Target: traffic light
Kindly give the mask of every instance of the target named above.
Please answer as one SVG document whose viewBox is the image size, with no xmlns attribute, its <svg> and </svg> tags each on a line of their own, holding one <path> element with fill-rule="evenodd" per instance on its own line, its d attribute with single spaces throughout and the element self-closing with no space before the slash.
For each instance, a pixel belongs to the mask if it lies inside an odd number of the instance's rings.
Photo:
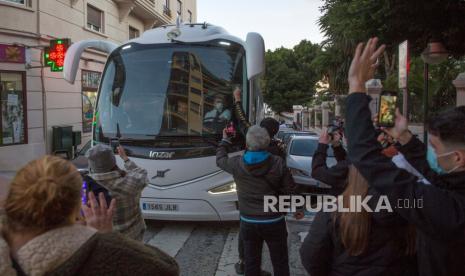
<svg viewBox="0 0 465 276">
<path fill-rule="evenodd" d="M 70 39 L 58 39 L 54 40 L 50 40 L 50 47 L 45 47 L 44 54 L 45 65 L 51 67 L 51 71 L 56 72 L 64 71 L 63 70 L 64 61 L 66 52 L 70 45 Z"/>
</svg>

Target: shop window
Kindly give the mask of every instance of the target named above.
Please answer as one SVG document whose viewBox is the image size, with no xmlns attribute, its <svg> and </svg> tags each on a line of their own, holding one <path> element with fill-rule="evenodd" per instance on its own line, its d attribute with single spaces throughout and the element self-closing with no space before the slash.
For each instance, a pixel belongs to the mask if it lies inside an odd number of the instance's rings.
<svg viewBox="0 0 465 276">
<path fill-rule="evenodd" d="M 82 70 L 82 133 L 88 133 L 92 131 L 92 126 L 95 107 L 96 104 L 98 87 L 101 76 L 101 73 L 99 72 L 88 71 Z"/>
<path fill-rule="evenodd" d="M 103 12 L 100 10 L 90 5 L 87 5 L 87 28 L 98 32 L 102 32 L 103 34 Z"/>
<path fill-rule="evenodd" d="M 25 89 L 24 85 L 25 81 L 25 77 L 24 73 L 18 72 L 12 72 L 0 71 L 0 98 L 1 102 L 0 109 L 1 107 L 0 118 L 0 146 L 4 146 L 16 144 L 23 144 L 27 143 L 26 124 L 27 124 L 26 115 L 26 104 Z"/>
<path fill-rule="evenodd" d="M 139 37 L 140 35 L 140 34 L 139 30 L 131 26 L 129 26 L 129 39 L 133 39 Z"/>
</svg>

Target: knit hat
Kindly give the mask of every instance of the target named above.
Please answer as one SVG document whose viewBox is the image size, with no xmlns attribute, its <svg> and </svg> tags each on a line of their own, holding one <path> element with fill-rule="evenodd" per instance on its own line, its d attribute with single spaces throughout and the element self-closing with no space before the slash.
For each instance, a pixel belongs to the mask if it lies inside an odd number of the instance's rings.
<svg viewBox="0 0 465 276">
<path fill-rule="evenodd" d="M 273 118 L 269 117 L 265 118 L 261 121 L 260 126 L 266 129 L 270 137 L 271 138 L 275 136 L 279 130 L 279 122 Z"/>
<path fill-rule="evenodd" d="M 102 144 L 98 144 L 87 151 L 86 156 L 88 159 L 89 168 L 91 173 L 103 173 L 110 172 L 116 165 L 116 161 L 115 156 L 111 148 L 111 147 Z"/>
</svg>

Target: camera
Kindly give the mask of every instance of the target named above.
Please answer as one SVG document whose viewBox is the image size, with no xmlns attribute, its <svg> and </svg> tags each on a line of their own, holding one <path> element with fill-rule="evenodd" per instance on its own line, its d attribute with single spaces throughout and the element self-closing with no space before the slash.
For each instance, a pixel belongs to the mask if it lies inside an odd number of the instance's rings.
<svg viewBox="0 0 465 276">
<path fill-rule="evenodd" d="M 342 137 L 342 128 L 338 125 L 337 125 L 331 124 L 333 125 L 329 125 L 327 129 L 328 129 L 328 135 L 332 138 L 330 139 L 334 139 L 334 133 L 338 132 Z"/>
</svg>

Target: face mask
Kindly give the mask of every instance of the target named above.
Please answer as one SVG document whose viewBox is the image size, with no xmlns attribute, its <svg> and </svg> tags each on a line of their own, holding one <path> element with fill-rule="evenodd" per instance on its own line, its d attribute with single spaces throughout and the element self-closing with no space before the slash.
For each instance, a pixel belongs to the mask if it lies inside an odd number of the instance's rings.
<svg viewBox="0 0 465 276">
<path fill-rule="evenodd" d="M 427 156 L 427 160 L 431 169 L 437 173 L 441 175 L 444 174 L 452 173 L 460 167 L 459 165 L 455 167 L 448 171 L 446 171 L 441 167 L 440 166 L 438 162 L 438 158 L 444 157 L 454 153 L 455 152 L 450 152 L 439 155 L 436 155 L 434 148 L 431 147 L 433 146 L 428 145 Z"/>
<path fill-rule="evenodd" d="M 223 108 L 223 103 L 218 103 L 220 102 L 216 103 L 215 104 L 215 108 L 219 111 L 221 111 Z"/>
</svg>

